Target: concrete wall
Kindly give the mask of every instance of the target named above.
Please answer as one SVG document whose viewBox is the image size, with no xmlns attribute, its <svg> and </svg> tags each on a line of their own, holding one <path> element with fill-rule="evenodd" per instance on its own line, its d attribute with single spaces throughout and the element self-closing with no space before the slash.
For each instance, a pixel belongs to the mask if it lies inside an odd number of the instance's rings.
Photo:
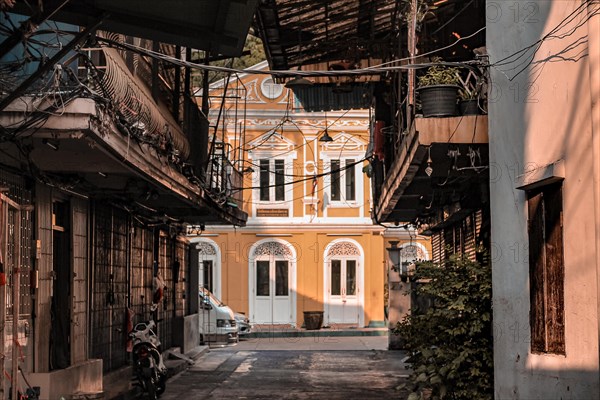
<svg viewBox="0 0 600 400">
<path fill-rule="evenodd" d="M 185 354 L 198 346 L 200 342 L 199 325 L 199 314 L 194 314 L 176 318 L 173 323 L 173 337 L 174 345 L 177 345 L 181 347 L 181 352 Z"/>
<path fill-rule="evenodd" d="M 593 147 L 594 127 L 598 128 L 597 105 L 592 115 L 593 103 L 598 101 L 598 89 L 591 84 L 590 75 L 597 86 L 598 54 L 597 37 L 588 43 L 588 30 L 593 29 L 598 36 L 598 16 L 586 23 L 588 9 L 579 1 L 537 1 L 509 2 L 487 1 L 487 49 L 490 56 L 491 88 L 489 110 L 494 326 L 495 397 L 499 399 L 562 399 L 597 398 L 599 392 L 598 259 L 597 254 L 599 209 L 596 205 L 598 162 L 597 146 Z M 516 188 L 529 178 L 553 171 L 564 174 L 563 195 L 564 260 L 565 264 L 564 293 L 566 355 L 532 354 L 530 350 L 529 299 L 529 274 L 526 194 Z M 536 44 L 573 12 L 575 18 L 557 31 L 555 36 Z M 514 54 L 532 44 L 536 45 L 524 53 Z"/>
</svg>

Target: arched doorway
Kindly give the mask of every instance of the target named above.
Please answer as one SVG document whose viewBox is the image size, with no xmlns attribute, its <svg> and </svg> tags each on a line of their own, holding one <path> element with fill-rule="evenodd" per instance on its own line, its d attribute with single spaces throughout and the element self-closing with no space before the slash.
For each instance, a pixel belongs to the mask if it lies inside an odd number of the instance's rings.
<svg viewBox="0 0 600 400">
<path fill-rule="evenodd" d="M 194 245 L 198 252 L 198 256 L 199 286 L 207 289 L 213 293 L 217 298 L 221 298 L 221 255 L 218 245 L 213 241 L 209 239 L 202 239 Z"/>
<path fill-rule="evenodd" d="M 277 239 L 265 239 L 254 244 L 250 250 L 249 267 L 249 312 L 251 321 L 255 323 L 274 324 L 290 324 L 295 325 L 296 317 L 296 251 L 290 243 Z"/>
<path fill-rule="evenodd" d="M 400 246 L 400 262 L 410 264 L 415 263 L 421 261 L 425 261 L 429 259 L 429 255 L 426 249 L 422 244 L 418 243 L 405 243 Z"/>
<path fill-rule="evenodd" d="M 338 239 L 330 243 L 325 250 L 324 261 L 324 324 L 350 324 L 360 326 L 364 326 L 364 254 L 361 247 L 356 241 L 349 239 Z"/>
</svg>

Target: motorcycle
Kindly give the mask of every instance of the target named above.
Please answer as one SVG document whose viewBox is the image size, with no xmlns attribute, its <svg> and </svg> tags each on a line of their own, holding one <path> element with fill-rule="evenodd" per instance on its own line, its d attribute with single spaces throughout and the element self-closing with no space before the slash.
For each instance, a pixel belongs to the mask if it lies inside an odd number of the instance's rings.
<svg viewBox="0 0 600 400">
<path fill-rule="evenodd" d="M 133 365 L 137 383 L 147 395 L 150 400 L 155 400 L 166 390 L 167 369 L 163 362 L 162 355 L 160 351 L 160 341 L 154 330 L 156 327 L 156 323 L 151 316 L 150 320 L 137 323 L 129 334 L 133 344 Z"/>
</svg>

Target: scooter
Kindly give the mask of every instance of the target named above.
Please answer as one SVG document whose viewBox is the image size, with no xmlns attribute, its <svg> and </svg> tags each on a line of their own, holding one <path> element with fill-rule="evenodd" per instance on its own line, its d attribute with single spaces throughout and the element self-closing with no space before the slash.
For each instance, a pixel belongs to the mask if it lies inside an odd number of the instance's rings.
<svg viewBox="0 0 600 400">
<path fill-rule="evenodd" d="M 167 369 L 163 362 L 162 355 L 160 351 L 160 341 L 154 330 L 156 327 L 156 323 L 151 316 L 149 321 L 137 323 L 129 334 L 133 342 L 133 361 L 134 371 L 138 384 L 147 395 L 149 400 L 155 400 L 166 390 Z"/>
</svg>

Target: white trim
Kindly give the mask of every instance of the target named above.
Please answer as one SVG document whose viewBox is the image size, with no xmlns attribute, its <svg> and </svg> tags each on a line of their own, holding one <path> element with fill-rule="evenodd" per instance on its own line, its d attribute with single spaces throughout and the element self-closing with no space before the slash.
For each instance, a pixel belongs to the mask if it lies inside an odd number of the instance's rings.
<svg viewBox="0 0 600 400">
<path fill-rule="evenodd" d="M 228 79 L 224 78 L 210 84 L 209 87 L 209 91 L 214 89 L 223 88 L 228 81 L 230 85 L 238 80 L 242 80 L 243 78 L 255 75 L 251 73 L 239 73 L 241 74 L 236 74 Z M 258 71 L 266 69 L 268 66 L 268 62 L 269 61 L 265 60 L 247 68 L 246 70 L 250 71 L 253 70 Z M 200 96 L 202 94 L 202 90 L 203 89 L 199 88 L 196 93 Z"/>
<path fill-rule="evenodd" d="M 358 327 L 363 327 L 365 323 L 364 318 L 364 292 L 365 270 L 365 253 L 360 243 L 353 239 L 349 238 L 340 238 L 332 241 L 326 246 L 323 255 L 323 292 L 324 314 L 324 324 L 329 326 L 329 305 L 327 301 L 329 297 L 328 293 L 329 283 L 329 267 L 330 257 L 328 257 L 329 250 L 336 244 L 346 242 L 353 244 L 359 251 L 359 256 L 358 256 L 340 257 L 345 259 L 357 259 L 358 263 L 357 269 L 358 297 L 359 316 Z"/>
<path fill-rule="evenodd" d="M 424 261 L 429 260 L 430 260 L 430 255 L 426 248 L 423 244 L 416 242 L 405 242 L 398 247 L 401 249 L 411 246 L 414 246 L 420 248 L 423 253 L 425 257 Z"/>
<path fill-rule="evenodd" d="M 327 201 L 323 201 L 324 205 L 323 213 L 324 217 L 328 217 L 327 208 L 359 208 L 359 217 L 365 217 L 364 202 L 364 178 L 362 170 L 362 163 L 358 163 L 354 165 L 355 181 L 355 200 L 345 200 L 345 178 L 346 170 L 340 172 L 340 194 L 341 200 L 331 201 L 331 176 L 328 172 L 323 178 L 323 183 L 324 189 L 322 192 L 323 197 L 327 196 Z M 320 159 L 322 160 L 324 172 L 330 171 L 330 166 L 331 160 L 344 160 L 340 168 L 344 168 L 347 160 L 352 158 L 355 162 L 360 160 L 364 155 L 364 151 L 322 151 L 320 153 Z"/>
<path fill-rule="evenodd" d="M 325 229 L 339 231 L 356 230 L 362 232 L 370 232 L 372 231 L 383 232 L 385 228 L 374 224 L 370 218 L 336 217 L 325 218 L 321 217 L 317 217 L 311 223 L 303 217 L 286 218 L 270 217 L 262 218 L 249 218 L 245 227 L 221 226 L 206 226 L 207 231 L 226 232 L 255 232 L 264 233 L 270 230 L 281 231 L 283 228 L 286 233 L 290 232 L 290 229 L 293 225 L 293 231 L 316 231 L 321 232 Z M 409 233 L 407 233 L 398 237 L 410 239 Z M 419 236 L 420 240 L 428 238 Z M 389 236 L 390 238 L 397 236 Z"/>
<path fill-rule="evenodd" d="M 318 224 L 323 228 L 325 224 L 333 227 L 337 227 L 341 225 L 356 226 L 369 226 L 373 225 L 372 219 L 365 217 L 316 217 L 312 218 L 309 214 L 302 217 L 249 217 L 247 222 L 246 227 L 271 225 L 272 226 L 289 226 L 293 224 L 295 229 L 301 227 L 297 225 L 313 225 Z M 279 208 L 274 206 L 268 208 Z"/>
<path fill-rule="evenodd" d="M 270 237 L 257 241 L 250 247 L 248 255 L 248 285 L 249 307 L 249 318 L 253 320 L 255 312 L 254 300 L 255 300 L 254 262 L 261 258 L 256 258 L 254 254 L 255 251 L 258 246 L 264 243 L 274 242 L 279 243 L 287 247 L 290 251 L 292 255 L 292 259 L 287 259 L 289 263 L 291 280 L 289 289 L 290 291 L 290 324 L 295 327 L 296 323 L 296 308 L 297 276 L 297 254 L 296 250 L 292 244 L 285 240 L 274 237 Z"/>
<path fill-rule="evenodd" d="M 269 76 L 262 79 L 260 83 L 260 88 L 262 96 L 270 100 L 274 100 L 280 98 L 286 89 L 285 89 L 284 85 L 275 83 L 273 79 Z M 270 93 L 267 86 L 270 83 L 272 91 Z"/>
<path fill-rule="evenodd" d="M 266 222 L 270 221 L 271 217 L 257 217 L 257 208 L 265 208 L 288 209 L 288 217 L 277 217 L 281 222 L 281 219 L 287 220 L 294 215 L 294 197 L 293 192 L 294 188 L 293 179 L 293 165 L 294 161 L 297 157 L 297 152 L 293 151 L 286 154 L 282 157 L 278 157 L 282 151 L 255 150 L 248 153 L 248 157 L 254 164 L 258 164 L 262 158 L 271 160 L 275 158 L 284 160 L 284 171 L 286 174 L 284 178 L 285 185 L 284 195 L 286 200 L 280 201 L 260 201 L 260 167 L 256 165 L 252 174 L 252 196 L 251 200 L 252 208 L 249 216 L 249 220 L 257 220 Z M 275 168 L 270 165 L 269 169 Z"/>
<path fill-rule="evenodd" d="M 200 273 L 200 266 L 202 261 L 207 260 L 213 260 L 213 277 L 214 289 L 213 293 L 217 298 L 221 299 L 221 282 L 222 256 L 221 252 L 220 247 L 214 240 L 202 237 L 196 237 L 191 239 L 190 240 L 190 246 L 193 250 L 197 251 L 194 245 L 200 243 L 206 243 L 214 247 L 216 254 L 211 256 L 204 256 L 198 255 L 198 283 L 200 284 L 201 280 Z"/>
</svg>

